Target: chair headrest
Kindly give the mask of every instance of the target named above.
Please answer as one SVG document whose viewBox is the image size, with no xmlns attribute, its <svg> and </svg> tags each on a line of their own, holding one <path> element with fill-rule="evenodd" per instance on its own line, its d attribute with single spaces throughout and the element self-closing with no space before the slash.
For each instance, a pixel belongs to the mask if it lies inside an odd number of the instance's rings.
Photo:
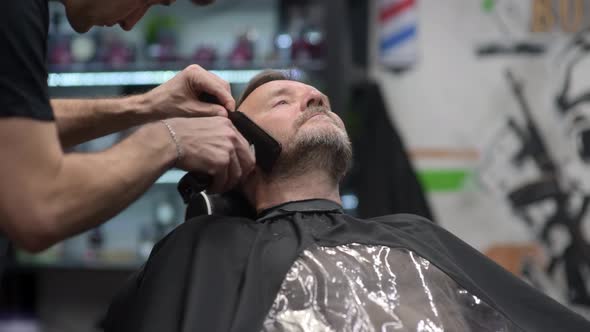
<svg viewBox="0 0 590 332">
<path fill-rule="evenodd" d="M 208 194 L 202 190 L 202 185 L 189 172 L 178 182 L 178 190 L 184 201 L 187 206 L 185 216 L 185 220 L 204 215 L 215 215 L 239 217 L 255 218 L 256 214 L 256 210 L 251 206 L 243 195 L 237 191 L 232 191 L 221 194 Z"/>
</svg>

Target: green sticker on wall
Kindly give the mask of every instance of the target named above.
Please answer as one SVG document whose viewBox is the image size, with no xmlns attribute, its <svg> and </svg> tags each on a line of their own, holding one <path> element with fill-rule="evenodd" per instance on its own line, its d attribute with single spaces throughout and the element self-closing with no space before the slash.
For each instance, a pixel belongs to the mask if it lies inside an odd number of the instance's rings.
<svg viewBox="0 0 590 332">
<path fill-rule="evenodd" d="M 452 169 L 425 169 L 416 171 L 420 182 L 425 191 L 430 192 L 450 192 L 459 191 L 463 189 L 465 183 L 468 178 L 470 173 L 468 170 Z"/>
<path fill-rule="evenodd" d="M 495 0 L 483 0 L 482 5 L 482 9 L 487 12 L 491 12 L 494 8 L 495 2 Z"/>
</svg>

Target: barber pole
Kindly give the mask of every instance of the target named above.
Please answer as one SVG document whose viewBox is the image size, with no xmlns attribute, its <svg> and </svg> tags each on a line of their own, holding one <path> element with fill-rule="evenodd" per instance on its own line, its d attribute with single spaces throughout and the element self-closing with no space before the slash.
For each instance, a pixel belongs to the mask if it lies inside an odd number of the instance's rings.
<svg viewBox="0 0 590 332">
<path fill-rule="evenodd" d="M 379 58 L 381 63 L 385 66 L 395 70 L 401 70 L 410 68 L 416 63 L 418 50 L 417 27 L 418 21 L 417 0 L 379 0 L 379 11 L 378 15 L 379 27 Z"/>
</svg>

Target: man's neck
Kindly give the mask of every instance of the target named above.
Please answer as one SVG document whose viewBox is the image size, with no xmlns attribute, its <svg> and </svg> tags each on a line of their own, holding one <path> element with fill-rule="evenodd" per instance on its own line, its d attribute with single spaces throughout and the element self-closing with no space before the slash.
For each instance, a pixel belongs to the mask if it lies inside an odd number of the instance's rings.
<svg viewBox="0 0 590 332">
<path fill-rule="evenodd" d="M 312 171 L 303 175 L 285 178 L 267 179 L 263 179 L 259 176 L 255 176 L 252 182 L 248 183 L 245 187 L 249 201 L 255 206 L 258 212 L 268 208 L 292 201 L 297 201 L 309 199 L 326 199 L 341 204 L 338 184 L 334 182 L 326 172 L 318 171 Z"/>
</svg>

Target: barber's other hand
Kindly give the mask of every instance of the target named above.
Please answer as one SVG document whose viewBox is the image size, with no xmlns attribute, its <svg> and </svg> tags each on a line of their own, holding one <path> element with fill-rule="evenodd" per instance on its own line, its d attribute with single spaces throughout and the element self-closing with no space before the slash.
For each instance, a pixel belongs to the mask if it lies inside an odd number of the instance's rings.
<svg viewBox="0 0 590 332">
<path fill-rule="evenodd" d="M 227 116 L 226 109 L 235 110 L 235 101 L 232 96 L 229 83 L 221 78 L 197 65 L 190 65 L 167 82 L 152 90 L 143 95 L 146 107 L 144 111 L 148 113 L 148 117 L 152 120 L 181 117 Z M 219 105 L 203 102 L 198 99 L 202 92 L 205 92 L 215 96 L 222 103 Z"/>
<path fill-rule="evenodd" d="M 220 193 L 228 191 L 234 187 L 255 168 L 255 156 L 249 145 L 248 141 L 238 132 L 229 119 L 218 116 L 215 117 L 197 118 L 192 119 L 180 118 L 165 120 L 175 132 L 184 156 L 179 160 L 176 166 L 187 171 L 201 172 L 212 176 L 213 181 L 208 190 L 213 193 Z"/>
</svg>

